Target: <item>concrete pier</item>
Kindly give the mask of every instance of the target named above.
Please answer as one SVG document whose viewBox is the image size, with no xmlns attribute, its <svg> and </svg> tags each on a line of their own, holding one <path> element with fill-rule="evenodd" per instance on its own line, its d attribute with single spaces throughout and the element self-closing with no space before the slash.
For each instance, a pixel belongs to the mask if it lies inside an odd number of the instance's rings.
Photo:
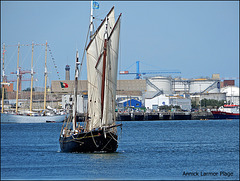
<svg viewBox="0 0 240 181">
<path fill-rule="evenodd" d="M 130 113 L 126 112 L 124 113 L 116 113 L 117 122 L 118 121 L 134 121 L 161 120 L 200 120 L 213 119 L 213 116 L 211 112 L 152 112 L 148 113 L 140 112 L 136 112 Z"/>
</svg>

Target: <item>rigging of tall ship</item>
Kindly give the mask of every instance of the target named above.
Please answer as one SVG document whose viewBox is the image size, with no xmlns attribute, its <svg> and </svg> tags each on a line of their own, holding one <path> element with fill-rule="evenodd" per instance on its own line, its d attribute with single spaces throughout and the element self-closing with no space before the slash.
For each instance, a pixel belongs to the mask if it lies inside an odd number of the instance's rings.
<svg viewBox="0 0 240 181">
<path fill-rule="evenodd" d="M 44 70 L 45 68 L 44 75 L 45 86 L 44 89 L 44 94 L 43 109 L 41 109 L 41 112 L 37 111 L 34 111 L 33 106 L 33 76 L 35 72 L 34 73 L 33 66 L 33 61 L 34 43 L 32 43 L 32 47 L 31 66 L 31 76 L 30 99 L 29 110 L 27 111 L 23 111 L 18 109 L 19 90 L 20 82 L 20 70 L 19 61 L 20 47 L 20 43 L 18 43 L 17 48 L 18 46 L 17 67 L 17 78 L 16 99 L 16 108 L 14 112 L 5 111 L 4 108 L 4 92 L 5 90 L 4 85 L 9 84 L 6 80 L 5 73 L 4 60 L 5 62 L 5 44 L 3 44 L 3 56 L 2 73 L 3 71 L 2 80 L 2 97 L 1 118 L 1 123 L 36 123 L 57 122 L 63 122 L 63 121 L 67 116 L 68 115 L 64 112 L 60 112 L 58 113 L 53 111 L 49 111 L 48 107 L 46 103 L 47 91 L 47 74 L 48 76 L 47 67 L 47 45 L 48 47 L 47 41 L 45 44 L 41 44 L 45 46 L 45 65 Z"/>
</svg>

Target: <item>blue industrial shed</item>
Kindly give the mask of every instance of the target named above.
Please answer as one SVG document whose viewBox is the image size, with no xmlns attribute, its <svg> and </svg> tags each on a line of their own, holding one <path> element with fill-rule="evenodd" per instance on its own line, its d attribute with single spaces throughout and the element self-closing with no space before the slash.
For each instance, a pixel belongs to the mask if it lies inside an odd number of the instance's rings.
<svg viewBox="0 0 240 181">
<path fill-rule="evenodd" d="M 135 99 L 129 99 L 121 101 L 118 103 L 118 107 L 129 107 L 132 106 L 130 107 L 140 108 L 142 105 L 141 101 L 139 101 Z"/>
</svg>

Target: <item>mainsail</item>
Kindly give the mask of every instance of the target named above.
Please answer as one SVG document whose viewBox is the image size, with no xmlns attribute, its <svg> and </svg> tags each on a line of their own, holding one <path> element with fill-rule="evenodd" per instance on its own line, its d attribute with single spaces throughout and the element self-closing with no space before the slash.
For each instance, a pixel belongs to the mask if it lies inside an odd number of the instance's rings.
<svg viewBox="0 0 240 181">
<path fill-rule="evenodd" d="M 86 129 L 91 130 L 98 127 L 109 126 L 115 124 L 115 104 L 116 90 L 117 78 L 118 56 L 119 41 L 120 23 L 120 15 L 118 19 L 115 24 L 114 10 L 114 6 L 108 14 L 99 27 L 93 35 L 91 40 L 87 48 L 87 63 L 88 95 L 88 121 Z M 104 48 L 105 50 L 105 65 L 103 64 L 104 56 Z M 105 36 L 106 38 L 107 45 L 104 47 L 105 40 Z M 105 76 L 103 76 L 104 66 L 105 68 Z M 104 89 L 104 97 L 101 96 Z"/>
</svg>

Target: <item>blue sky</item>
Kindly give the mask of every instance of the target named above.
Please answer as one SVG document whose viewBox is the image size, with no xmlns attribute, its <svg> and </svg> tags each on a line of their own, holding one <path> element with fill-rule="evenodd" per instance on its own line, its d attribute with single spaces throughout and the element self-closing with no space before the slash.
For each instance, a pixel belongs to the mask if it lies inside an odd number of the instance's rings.
<svg viewBox="0 0 240 181">
<path fill-rule="evenodd" d="M 94 11 L 96 18 L 96 25 L 100 23 L 100 19 L 104 17 L 113 5 L 115 6 L 115 15 L 122 13 L 119 62 L 119 70 L 128 70 L 134 73 L 136 69 L 135 62 L 140 61 L 140 68 L 141 72 L 148 71 L 177 70 L 181 71 L 181 74 L 172 74 L 173 77 L 180 76 L 183 78 L 189 78 L 210 77 L 215 73 L 219 73 L 221 78 L 234 77 L 239 77 L 239 2 L 235 1 L 226 2 L 220 1 L 206 2 L 208 1 L 153 1 L 149 2 L 145 1 L 99 1 L 100 8 Z M 1 1 L 1 44 L 6 43 L 6 73 L 9 74 L 9 79 L 14 79 L 14 75 L 10 75 L 10 72 L 16 71 L 17 55 L 17 47 L 7 45 L 26 44 L 31 44 L 32 42 L 44 44 L 47 39 L 52 54 L 48 51 L 48 62 L 49 80 L 65 80 L 65 67 L 68 63 L 71 68 L 70 78 L 73 79 L 75 54 L 77 48 L 80 53 L 80 58 L 82 56 L 87 34 L 90 17 L 90 1 L 53 1 L 49 2 L 45 1 L 20 2 Z M 44 46 L 36 46 L 34 50 L 34 70 L 38 73 L 34 76 L 38 79 L 38 86 L 43 86 Z M 30 70 L 31 58 L 31 47 L 21 47 L 20 54 L 20 66 L 26 70 Z M 83 69 L 81 79 L 86 79 L 86 62 L 84 61 Z M 136 76 L 130 75 L 121 75 L 119 79 L 132 79 Z M 30 82 L 24 82 L 26 87 L 30 87 Z M 24 79 L 28 79 L 31 75 L 24 75 Z"/>
</svg>

